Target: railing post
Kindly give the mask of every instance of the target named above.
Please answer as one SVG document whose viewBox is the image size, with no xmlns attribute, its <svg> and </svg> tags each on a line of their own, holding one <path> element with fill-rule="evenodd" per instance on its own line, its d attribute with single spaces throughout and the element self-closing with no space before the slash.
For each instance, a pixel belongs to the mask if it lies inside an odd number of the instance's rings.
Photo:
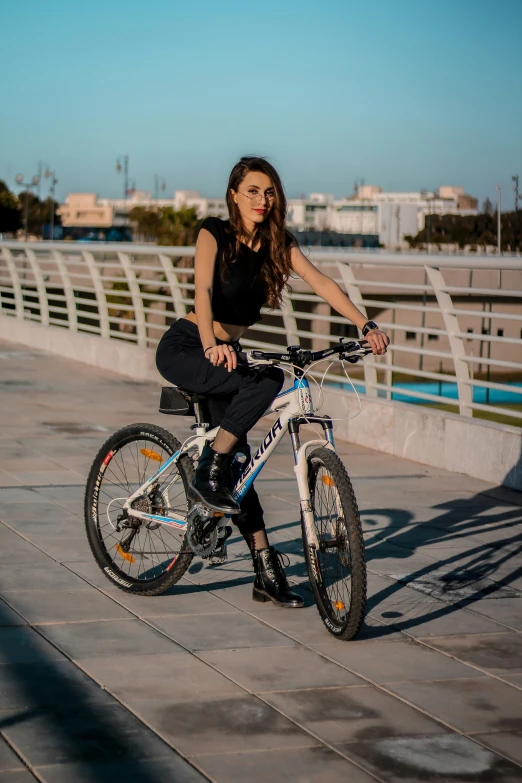
<svg viewBox="0 0 522 783">
<path fill-rule="evenodd" d="M 285 332 L 286 330 L 287 345 L 294 345 L 299 344 L 299 337 L 297 331 L 297 324 L 294 313 L 292 302 L 287 292 L 284 290 L 282 297 L 281 310 Z"/>
<path fill-rule="evenodd" d="M 368 317 L 366 308 L 364 304 L 360 290 L 350 265 L 342 262 L 337 262 L 338 267 L 349 298 L 364 315 Z M 377 369 L 369 362 L 363 362 L 365 384 L 367 397 L 378 398 L 377 379 Z"/>
<path fill-rule="evenodd" d="M 118 251 L 117 255 L 124 271 L 132 300 L 135 314 L 137 338 L 138 345 L 147 348 L 147 334 L 145 313 L 144 313 L 142 296 L 137 277 L 132 265 L 128 254 Z"/>
<path fill-rule="evenodd" d="M 22 290 L 17 268 L 10 249 L 4 246 L 2 249 L 2 256 L 5 261 L 11 277 L 12 282 L 16 316 L 23 319 L 24 317 L 24 307 Z"/>
<path fill-rule="evenodd" d="M 67 308 L 69 327 L 71 331 L 76 332 L 78 327 L 76 304 L 74 296 L 74 291 L 71 282 L 69 272 L 63 258 L 63 254 L 60 250 L 52 249 L 51 254 L 55 261 L 62 279 Z"/>
<path fill-rule="evenodd" d="M 110 328 L 107 301 L 102 279 L 93 255 L 90 251 L 82 251 L 82 256 L 90 273 L 97 302 L 100 325 L 100 336 L 107 339 L 110 339 Z"/>
<path fill-rule="evenodd" d="M 29 262 L 35 280 L 40 308 L 40 323 L 43 325 L 49 325 L 49 311 L 46 288 L 44 278 L 34 251 L 26 247 L 24 250 L 26 257 Z"/>
<path fill-rule="evenodd" d="M 473 417 L 473 411 L 471 404 L 473 400 L 473 390 L 470 382 L 469 368 L 467 362 L 463 359 L 466 355 L 463 340 L 458 335 L 461 331 L 459 326 L 458 319 L 453 313 L 453 303 L 450 295 L 445 289 L 445 281 L 439 268 L 425 266 L 426 272 L 435 293 L 444 322 L 448 337 L 454 363 L 458 393 L 460 414 L 464 416 Z"/>
<path fill-rule="evenodd" d="M 166 279 L 171 291 L 176 319 L 183 318 L 186 314 L 186 307 L 183 298 L 178 276 L 174 269 L 171 258 L 165 254 L 160 253 L 159 257 Z"/>
</svg>

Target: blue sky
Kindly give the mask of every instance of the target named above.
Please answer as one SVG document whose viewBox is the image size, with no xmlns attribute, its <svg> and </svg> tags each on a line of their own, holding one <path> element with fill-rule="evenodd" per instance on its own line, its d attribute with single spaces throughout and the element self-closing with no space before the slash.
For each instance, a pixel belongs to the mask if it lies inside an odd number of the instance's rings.
<svg viewBox="0 0 522 783">
<path fill-rule="evenodd" d="M 56 195 L 63 198 L 68 191 L 93 191 L 108 197 L 122 193 L 122 177 L 115 173 L 116 156 L 129 153 L 130 173 L 138 188 L 152 190 L 154 173 L 166 178 L 168 194 L 176 188 L 200 190 L 204 195 L 223 195 L 230 168 L 243 153 L 265 154 L 280 171 L 289 197 L 316 190 L 349 195 L 356 179 L 398 190 L 433 188 L 441 184 L 458 184 L 477 197 L 495 199 L 495 184 L 503 186 L 503 205 L 512 205 L 511 174 L 522 173 L 522 0 L 370 0 L 265 0 L 257 3 L 235 0 L 148 0 L 91 0 L 87 3 L 0 0 L 1 31 L 0 36 L 0 176 L 12 187 L 16 172 L 31 176 L 41 160 L 55 168 L 59 182 Z"/>
</svg>

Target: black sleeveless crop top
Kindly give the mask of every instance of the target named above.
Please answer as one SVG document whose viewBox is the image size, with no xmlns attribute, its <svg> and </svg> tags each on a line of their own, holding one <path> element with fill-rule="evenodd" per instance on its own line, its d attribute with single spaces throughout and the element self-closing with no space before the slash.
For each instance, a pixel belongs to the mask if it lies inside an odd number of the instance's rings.
<svg viewBox="0 0 522 783">
<path fill-rule="evenodd" d="M 265 285 L 259 274 L 267 251 L 261 248 L 256 252 L 243 243 L 241 244 L 238 258 L 228 269 L 224 280 L 221 276 L 221 266 L 223 262 L 223 252 L 228 240 L 229 221 L 224 221 L 216 217 L 207 217 L 200 227 L 209 231 L 216 240 L 218 248 L 214 272 L 212 299 L 213 320 L 232 325 L 249 326 L 261 320 L 260 308 L 266 303 Z"/>
</svg>

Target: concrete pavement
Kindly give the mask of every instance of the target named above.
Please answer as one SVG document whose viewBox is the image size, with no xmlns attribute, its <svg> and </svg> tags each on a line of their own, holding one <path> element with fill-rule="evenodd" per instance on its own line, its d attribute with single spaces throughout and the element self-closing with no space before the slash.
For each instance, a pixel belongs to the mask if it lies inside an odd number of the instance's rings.
<svg viewBox="0 0 522 783">
<path fill-rule="evenodd" d="M 155 422 L 183 436 L 191 421 L 157 414 L 159 381 L 143 383 L 9 343 L 0 344 L 0 781 L 63 783 L 118 781 L 149 783 L 212 780 L 218 783 L 307 783 L 428 781 L 510 783 L 522 780 L 522 495 L 486 483 L 341 442 L 338 447 L 353 480 L 364 523 L 369 577 L 369 617 L 357 641 L 338 642 L 324 630 L 307 588 L 289 443 L 284 442 L 256 485 L 266 508 L 272 542 L 290 557 L 289 575 L 306 597 L 306 609 L 289 611 L 251 601 L 252 568 L 244 543 L 234 535 L 226 565 L 211 568 L 196 559 L 182 581 L 166 595 L 153 598 L 129 597 L 105 578 L 93 560 L 83 530 L 82 505 L 86 475 L 96 451 L 113 430 L 135 421 Z M 252 441 L 265 431 L 256 427 Z"/>
</svg>

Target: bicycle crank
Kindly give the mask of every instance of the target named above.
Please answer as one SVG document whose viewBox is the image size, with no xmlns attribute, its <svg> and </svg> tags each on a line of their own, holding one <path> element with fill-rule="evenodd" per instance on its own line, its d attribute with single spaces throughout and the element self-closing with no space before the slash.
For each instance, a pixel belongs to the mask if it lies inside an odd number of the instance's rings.
<svg viewBox="0 0 522 783">
<path fill-rule="evenodd" d="M 220 548 L 226 537 L 221 532 L 225 527 L 220 522 L 224 515 L 217 515 L 202 504 L 196 503 L 189 512 L 187 519 L 187 541 L 194 554 L 203 558 L 209 558 Z"/>
</svg>

